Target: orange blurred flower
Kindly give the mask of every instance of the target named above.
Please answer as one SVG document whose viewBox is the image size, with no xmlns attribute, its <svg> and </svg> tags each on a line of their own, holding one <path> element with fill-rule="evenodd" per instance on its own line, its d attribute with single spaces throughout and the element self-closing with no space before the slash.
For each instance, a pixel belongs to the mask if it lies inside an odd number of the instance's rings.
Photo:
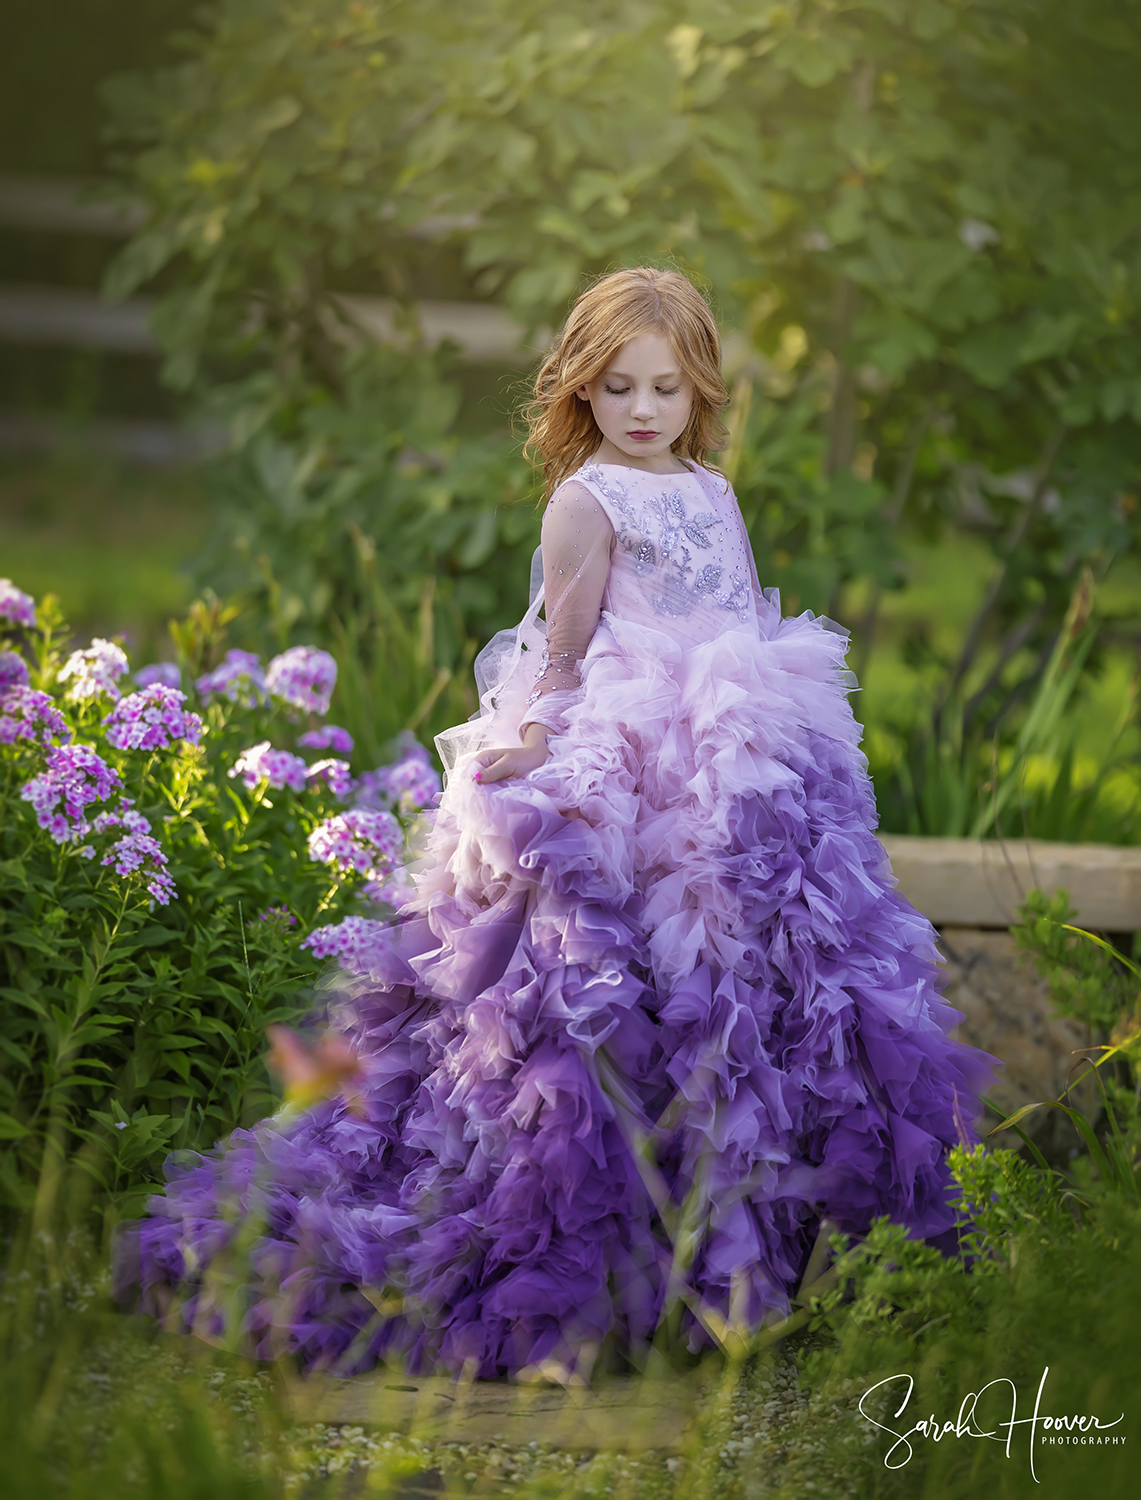
<svg viewBox="0 0 1141 1500">
<path fill-rule="evenodd" d="M 340 1093 L 353 1113 L 363 1113 L 363 1099 L 357 1084 L 362 1072 L 359 1057 L 344 1037 L 332 1031 L 325 1031 L 314 1044 L 310 1044 L 289 1027 L 274 1024 L 266 1030 L 272 1047 L 267 1060 L 268 1066 L 283 1080 L 286 1103 L 296 1108 L 307 1109 L 325 1099 Z"/>
</svg>

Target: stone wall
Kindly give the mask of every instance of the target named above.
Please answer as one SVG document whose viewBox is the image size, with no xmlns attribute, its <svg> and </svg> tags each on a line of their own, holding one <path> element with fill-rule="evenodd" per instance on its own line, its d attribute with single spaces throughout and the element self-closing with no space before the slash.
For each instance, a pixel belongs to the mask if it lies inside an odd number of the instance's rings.
<svg viewBox="0 0 1141 1500">
<path fill-rule="evenodd" d="M 1003 1060 L 1005 1068 L 988 1094 L 1007 1114 L 1028 1103 L 1057 1099 L 1073 1078 L 1076 1050 L 1090 1045 L 1085 1026 L 1055 1014 L 1046 984 L 1038 975 L 1031 960 L 1017 949 L 1009 931 L 943 926 L 939 944 L 946 962 L 945 998 L 965 1016 L 955 1035 Z M 1022 1127 L 1029 1134 L 1065 1137 L 1065 1131 L 1058 1132 L 1059 1112 L 1042 1110 L 1028 1117 Z M 1085 1097 L 1089 1089 L 1081 1085 L 1073 1102 L 1088 1110 L 1094 1101 Z M 996 1142 L 1018 1148 L 1017 1136 Z"/>
</svg>

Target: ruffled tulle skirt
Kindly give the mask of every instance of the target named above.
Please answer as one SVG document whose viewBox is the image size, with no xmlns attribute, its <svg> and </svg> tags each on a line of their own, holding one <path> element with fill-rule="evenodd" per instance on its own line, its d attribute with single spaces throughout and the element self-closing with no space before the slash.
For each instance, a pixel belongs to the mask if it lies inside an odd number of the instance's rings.
<svg viewBox="0 0 1141 1500">
<path fill-rule="evenodd" d="M 584 692 L 539 772 L 483 788 L 460 763 L 437 812 L 416 898 L 363 956 L 333 1010 L 362 1057 L 361 1095 L 239 1132 L 210 1155 L 171 1158 L 166 1189 L 123 1243 L 121 1279 L 140 1288 L 144 1307 L 212 1335 L 229 1319 L 251 1352 L 353 1371 L 393 1356 L 413 1367 L 506 1376 L 551 1360 L 583 1371 L 597 1359 L 637 1362 L 665 1318 L 695 1348 L 729 1321 L 752 1326 L 786 1311 L 823 1217 L 855 1235 L 885 1213 L 923 1238 L 949 1232 L 947 1148 L 969 1139 L 991 1059 L 949 1039 L 958 1014 L 939 999 L 933 929 L 893 891 L 841 675 L 844 641 L 808 617 L 737 628 L 684 650 L 663 632 L 604 616 L 584 667 Z"/>
</svg>

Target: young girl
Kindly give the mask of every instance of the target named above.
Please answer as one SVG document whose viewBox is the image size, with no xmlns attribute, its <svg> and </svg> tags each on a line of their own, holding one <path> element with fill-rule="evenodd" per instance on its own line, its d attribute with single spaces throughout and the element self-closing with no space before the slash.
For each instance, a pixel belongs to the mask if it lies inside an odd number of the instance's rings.
<svg viewBox="0 0 1141 1500">
<path fill-rule="evenodd" d="M 603 277 L 580 298 L 538 376 L 530 436 L 550 491 L 542 526 L 542 585 L 518 631 L 501 634 L 480 658 L 481 715 L 438 741 L 450 773 L 414 896 L 369 956 L 338 1021 L 359 1059 L 353 1097 L 241 1132 L 210 1158 L 179 1159 L 136 1237 L 144 1304 L 176 1324 L 213 1334 L 236 1308 L 248 1346 L 263 1356 L 296 1350 L 307 1363 L 354 1371 L 384 1357 L 486 1377 L 544 1372 L 587 1378 L 594 1364 L 639 1363 L 664 1321 L 692 1346 L 785 1314 L 823 1225 L 858 1235 L 885 1213 L 924 1238 L 951 1230 L 946 1149 L 969 1139 L 989 1059 L 948 1039 L 958 1014 L 939 1000 L 933 929 L 893 891 L 843 673 L 844 634 L 807 614 L 782 620 L 775 592 L 762 593 L 731 487 L 708 463 L 724 399 L 717 329 L 704 299 L 681 274 L 636 268 Z"/>
</svg>

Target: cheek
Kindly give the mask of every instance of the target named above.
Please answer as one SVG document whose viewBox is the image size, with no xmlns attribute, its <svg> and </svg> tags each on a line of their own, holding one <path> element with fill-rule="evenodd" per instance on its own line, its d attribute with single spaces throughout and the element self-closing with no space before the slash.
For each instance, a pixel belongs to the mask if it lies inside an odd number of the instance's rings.
<svg viewBox="0 0 1141 1500">
<path fill-rule="evenodd" d="M 609 423 L 622 421 L 628 398 L 611 396 L 604 393 L 595 401 L 595 410 L 600 420 Z"/>
</svg>

